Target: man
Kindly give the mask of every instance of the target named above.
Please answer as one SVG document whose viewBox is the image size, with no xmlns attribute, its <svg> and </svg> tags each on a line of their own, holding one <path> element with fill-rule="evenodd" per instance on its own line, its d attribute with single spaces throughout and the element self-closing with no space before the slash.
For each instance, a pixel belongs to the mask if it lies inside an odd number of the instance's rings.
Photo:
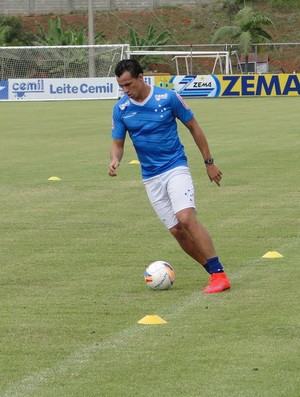
<svg viewBox="0 0 300 397">
<path fill-rule="evenodd" d="M 112 147 L 110 153 L 109 175 L 114 177 L 122 159 L 126 134 L 128 132 L 134 146 L 141 165 L 142 177 L 149 199 L 158 216 L 178 242 L 182 249 L 195 260 L 202 265 L 210 275 L 209 285 L 202 292 L 207 293 L 218 293 L 230 288 L 230 283 L 217 256 L 211 239 L 205 228 L 197 221 L 194 196 L 194 188 L 183 146 L 178 135 L 176 119 L 180 120 L 189 130 L 203 157 L 209 179 L 219 186 L 222 177 L 222 173 L 213 161 L 207 141 L 203 132 L 190 109 L 176 92 L 158 87 L 154 87 L 145 83 L 141 66 L 136 60 L 122 60 L 116 65 L 115 72 L 118 84 L 124 90 L 124 95 L 115 105 L 113 111 Z"/>
</svg>

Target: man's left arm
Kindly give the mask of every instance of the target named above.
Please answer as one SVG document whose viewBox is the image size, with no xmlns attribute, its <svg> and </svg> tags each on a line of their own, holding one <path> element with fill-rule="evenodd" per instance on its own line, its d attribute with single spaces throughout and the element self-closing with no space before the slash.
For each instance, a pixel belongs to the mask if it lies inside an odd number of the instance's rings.
<svg viewBox="0 0 300 397">
<path fill-rule="evenodd" d="M 194 140 L 202 155 L 206 168 L 209 179 L 213 182 L 214 181 L 220 187 L 220 182 L 222 178 L 222 174 L 221 170 L 217 167 L 212 158 L 209 146 L 206 138 L 204 133 L 202 129 L 195 118 L 194 118 L 185 123 L 185 125 L 189 130 Z"/>
</svg>

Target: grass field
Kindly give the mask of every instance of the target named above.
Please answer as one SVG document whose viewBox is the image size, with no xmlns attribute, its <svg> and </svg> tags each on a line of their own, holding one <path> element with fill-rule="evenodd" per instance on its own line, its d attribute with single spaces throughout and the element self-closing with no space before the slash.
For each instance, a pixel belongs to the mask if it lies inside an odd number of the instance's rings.
<svg viewBox="0 0 300 397">
<path fill-rule="evenodd" d="M 225 175 L 220 189 L 209 182 L 200 156 L 189 134 L 180 125 L 180 134 L 185 145 L 194 179 L 199 217 L 210 231 L 219 255 L 232 282 L 231 291 L 209 296 L 200 293 L 208 281 L 207 274 L 178 248 L 175 241 L 156 217 L 148 202 L 140 177 L 139 166 L 128 163 L 136 157 L 129 141 L 117 178 L 108 178 L 107 171 L 109 157 L 112 101 L 23 103 L 0 103 L 1 129 L 0 136 L 1 194 L 0 342 L 0 396 L 71 397 L 300 397 L 299 236 L 299 98 L 279 98 L 209 99 L 188 101 L 205 131 L 215 159 Z M 154 292 L 147 289 L 142 278 L 145 266 L 158 258 L 170 262 L 176 270 L 176 282 L 170 291 Z M 157 314 L 168 322 L 164 325 L 141 325 L 136 322 L 147 314 Z M 280 259 L 261 259 L 267 251 L 276 251 L 284 256 Z M 50 176 L 58 176 L 62 181 L 47 181 Z"/>
</svg>

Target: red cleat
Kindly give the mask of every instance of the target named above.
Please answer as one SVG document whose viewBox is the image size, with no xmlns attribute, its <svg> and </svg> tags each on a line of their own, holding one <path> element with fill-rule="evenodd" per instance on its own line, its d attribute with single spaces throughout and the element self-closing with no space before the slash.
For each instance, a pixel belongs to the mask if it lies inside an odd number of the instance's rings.
<svg viewBox="0 0 300 397">
<path fill-rule="evenodd" d="M 225 273 L 224 272 L 221 272 L 217 273 L 213 273 L 210 277 L 209 285 L 203 290 L 203 292 L 208 294 L 213 293 L 217 293 L 221 292 L 230 288 L 230 283 Z"/>
</svg>

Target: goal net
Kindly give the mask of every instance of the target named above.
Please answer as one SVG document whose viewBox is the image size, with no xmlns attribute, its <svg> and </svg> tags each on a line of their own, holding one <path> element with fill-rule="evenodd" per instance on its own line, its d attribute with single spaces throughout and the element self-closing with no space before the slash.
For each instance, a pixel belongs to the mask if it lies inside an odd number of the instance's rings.
<svg viewBox="0 0 300 397">
<path fill-rule="evenodd" d="M 98 77 L 113 77 L 115 65 L 122 59 L 129 58 L 130 49 L 128 44 L 117 44 L 115 45 L 73 46 L 39 46 L 17 47 L 0 47 L 0 80 L 5 81 L 9 79 L 55 78 L 75 78 Z"/>
</svg>

